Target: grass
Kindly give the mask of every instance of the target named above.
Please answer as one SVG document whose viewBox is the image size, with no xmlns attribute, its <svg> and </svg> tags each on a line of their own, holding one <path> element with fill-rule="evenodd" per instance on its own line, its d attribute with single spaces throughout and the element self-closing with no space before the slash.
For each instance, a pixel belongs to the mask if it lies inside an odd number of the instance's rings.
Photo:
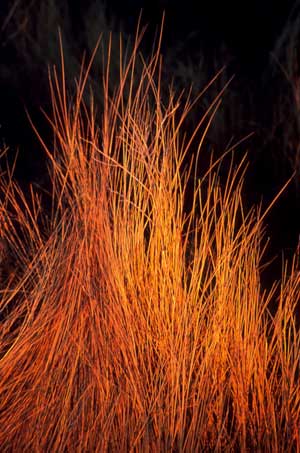
<svg viewBox="0 0 300 453">
<path fill-rule="evenodd" d="M 53 148 L 48 147 L 40 137 L 47 155 L 51 182 L 50 208 L 44 213 L 42 196 L 32 191 L 29 200 L 13 180 L 13 171 L 8 168 L 1 178 L 1 235 L 15 259 L 15 266 L 1 291 L 0 380 L 0 443 L 2 451 L 219 451 L 248 450 L 277 452 L 300 451 L 300 392 L 299 369 L 300 337 L 296 314 L 299 309 L 300 278 L 297 254 L 289 270 L 285 267 L 277 292 L 278 296 L 275 314 L 269 309 L 277 287 L 268 292 L 263 290 L 260 280 L 263 214 L 256 210 L 245 212 L 242 199 L 242 184 L 246 166 L 244 160 L 236 167 L 232 162 L 225 185 L 218 184 L 218 169 L 222 162 L 212 163 L 208 172 L 199 179 L 197 166 L 202 141 L 193 159 L 190 150 L 192 138 L 184 138 L 184 121 L 193 105 L 189 100 L 182 107 L 172 92 L 167 103 L 161 99 L 160 59 L 158 50 L 144 66 L 141 77 L 136 79 L 134 69 L 138 58 L 138 38 L 132 56 L 125 63 L 121 51 L 119 88 L 112 97 L 109 93 L 109 62 L 103 80 L 103 111 L 101 128 L 96 123 L 96 107 L 82 102 L 90 65 L 80 73 L 75 98 L 68 97 L 63 62 L 61 73 L 54 71 L 50 80 L 53 112 L 49 117 L 55 136 Z"/>
</svg>

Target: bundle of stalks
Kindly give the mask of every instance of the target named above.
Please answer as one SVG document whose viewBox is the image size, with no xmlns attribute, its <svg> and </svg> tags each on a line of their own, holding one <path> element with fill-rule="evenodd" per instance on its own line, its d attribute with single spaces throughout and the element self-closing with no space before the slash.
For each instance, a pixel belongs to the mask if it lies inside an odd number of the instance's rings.
<svg viewBox="0 0 300 453">
<path fill-rule="evenodd" d="M 244 161 L 235 169 L 230 167 L 226 184 L 219 185 L 216 162 L 200 180 L 196 177 L 201 140 L 194 160 L 189 153 L 192 140 L 183 139 L 184 120 L 192 105 L 190 101 L 179 109 L 180 99 L 171 94 L 167 103 L 161 99 L 160 61 L 158 50 L 147 64 L 142 60 L 142 76 L 137 79 L 134 71 L 138 54 L 138 38 L 134 52 L 126 66 L 121 53 L 119 90 L 111 97 L 109 89 L 109 65 L 103 80 L 104 108 L 101 127 L 97 126 L 94 105 L 88 107 L 83 100 L 89 67 L 80 74 L 75 98 L 68 97 L 63 62 L 61 76 L 54 70 L 51 80 L 53 114 L 50 119 L 55 135 L 54 150 L 45 145 L 52 185 L 50 213 L 44 215 L 40 198 L 32 191 L 30 203 L 10 175 L 2 180 L 1 233 L 14 252 L 20 271 L 1 291 L 0 378 L 0 443 L 2 452 L 17 451 L 41 452 L 46 451 L 222 451 L 227 450 L 300 451 L 300 403 L 299 372 L 300 337 L 295 314 L 299 300 L 300 276 L 295 259 L 291 272 L 284 271 L 276 313 L 272 315 L 268 308 L 274 293 L 262 291 L 260 279 L 262 216 L 254 210 L 245 214 L 241 193 L 245 166 Z M 193 188 L 190 203 L 186 203 L 192 181 Z"/>
</svg>

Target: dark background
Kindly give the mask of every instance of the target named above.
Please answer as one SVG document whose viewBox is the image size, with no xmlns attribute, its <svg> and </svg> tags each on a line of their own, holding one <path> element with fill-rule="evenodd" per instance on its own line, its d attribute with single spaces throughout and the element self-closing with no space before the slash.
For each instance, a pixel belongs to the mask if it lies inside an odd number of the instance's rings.
<svg viewBox="0 0 300 453">
<path fill-rule="evenodd" d="M 57 25 L 62 28 L 70 57 L 67 62 L 70 75 L 76 75 L 76 63 L 87 46 L 90 34 L 96 35 L 103 30 L 103 17 L 108 30 L 123 31 L 127 37 L 134 35 L 139 15 L 142 9 L 142 23 L 148 26 L 142 47 L 145 54 L 150 53 L 164 11 L 165 19 L 162 52 L 166 57 L 165 78 L 167 82 L 175 73 L 175 80 L 180 90 L 184 74 L 176 78 L 176 69 L 180 63 L 195 67 L 193 84 L 201 83 L 196 72 L 200 57 L 204 60 L 205 74 L 200 74 L 204 84 L 226 63 L 226 75 L 235 77 L 229 89 L 228 101 L 218 118 L 219 123 L 226 125 L 221 134 L 217 126 L 208 138 L 207 147 L 214 147 L 216 153 L 224 151 L 229 140 L 236 141 L 254 131 L 254 136 L 242 145 L 243 152 L 248 151 L 249 166 L 245 186 L 245 201 L 248 206 L 262 201 L 265 208 L 295 170 L 286 157 L 284 149 L 285 124 L 274 120 L 274 112 L 281 104 L 282 95 L 288 101 L 291 94 L 287 82 L 279 71 L 274 70 L 272 55 L 280 38 L 289 25 L 299 15 L 299 2 L 283 0 L 279 2 L 268 0 L 243 2 L 225 1 L 126 0 L 122 1 L 111 0 L 106 5 L 97 0 L 67 1 L 14 1 L 0 0 L 0 138 L 3 148 L 6 144 L 10 148 L 9 159 L 13 161 L 16 150 L 20 151 L 15 175 L 25 191 L 31 182 L 44 185 L 46 168 L 40 152 L 40 145 L 28 121 L 26 109 L 44 138 L 51 140 L 51 131 L 39 108 L 51 111 L 47 76 L 47 65 L 57 63 L 59 55 L 57 45 Z M 266 235 L 271 237 L 271 244 L 266 259 L 280 255 L 282 250 L 288 258 L 296 247 L 300 230 L 299 200 L 300 196 L 296 173 L 295 178 L 266 219 Z M 277 265 L 270 269 L 270 275 L 277 277 L 281 266 L 277 259 Z M 228 119 L 239 109 L 243 112 L 233 122 Z M 97 16 L 101 10 L 102 21 L 97 29 Z M 293 138 L 297 142 L 299 130 L 295 127 Z M 200 106 L 194 117 L 202 113 Z M 90 17 L 96 18 L 92 25 Z M 291 123 L 288 113 L 285 118 Z"/>
</svg>

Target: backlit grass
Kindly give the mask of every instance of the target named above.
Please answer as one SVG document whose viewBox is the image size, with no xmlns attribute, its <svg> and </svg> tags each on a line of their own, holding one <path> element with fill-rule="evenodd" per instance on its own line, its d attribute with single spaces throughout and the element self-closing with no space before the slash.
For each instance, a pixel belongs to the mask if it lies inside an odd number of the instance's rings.
<svg viewBox="0 0 300 453">
<path fill-rule="evenodd" d="M 191 107 L 191 102 L 180 107 L 180 99 L 171 94 L 167 103 L 161 97 L 160 62 L 158 51 L 144 66 L 141 77 L 135 76 L 134 68 L 139 57 L 136 49 L 127 64 L 120 56 L 120 83 L 118 91 L 112 96 L 109 89 L 109 66 L 103 78 L 104 109 L 100 126 L 96 121 L 95 106 L 82 103 L 88 71 L 80 73 L 75 98 L 68 95 L 63 66 L 60 74 L 54 70 L 50 81 L 53 111 L 50 117 L 55 137 L 53 149 L 44 144 L 49 163 L 51 208 L 44 212 L 39 196 L 32 191 L 30 201 L 13 181 L 11 169 L 1 176 L 1 234 L 15 259 L 15 265 L 1 289 L 0 372 L 0 451 L 73 451 L 222 451 L 227 450 L 300 451 L 300 391 L 299 370 L 300 336 L 296 321 L 300 284 L 297 255 L 289 270 L 284 269 L 275 314 L 268 309 L 276 291 L 264 292 L 260 282 L 262 223 L 259 210 L 244 211 L 241 193 L 245 163 L 230 167 L 226 184 L 218 184 L 218 164 L 211 164 L 209 172 L 198 180 L 197 164 L 202 142 L 193 158 L 190 148 L 190 138 L 184 138 L 184 119 Z"/>
</svg>

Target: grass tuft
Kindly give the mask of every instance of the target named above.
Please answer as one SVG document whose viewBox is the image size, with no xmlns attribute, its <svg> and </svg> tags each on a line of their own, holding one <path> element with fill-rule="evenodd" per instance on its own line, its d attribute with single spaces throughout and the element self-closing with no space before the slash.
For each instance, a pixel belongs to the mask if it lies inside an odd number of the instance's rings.
<svg viewBox="0 0 300 453">
<path fill-rule="evenodd" d="M 190 141 L 183 139 L 183 125 L 193 103 L 189 101 L 180 107 L 180 100 L 171 93 L 168 102 L 161 100 L 160 58 L 157 50 L 146 64 L 139 56 L 137 38 L 132 56 L 125 63 L 121 51 L 119 88 L 112 97 L 109 88 L 109 61 L 103 81 L 103 107 L 101 128 L 96 124 L 95 105 L 83 102 L 89 68 L 79 74 L 75 98 L 68 97 L 63 61 L 61 75 L 54 70 L 50 78 L 53 111 L 50 119 L 55 137 L 51 150 L 42 140 L 49 163 L 51 208 L 45 213 L 39 196 L 32 189 L 29 201 L 14 181 L 10 169 L 1 177 L 1 236 L 15 260 L 15 272 L 1 288 L 0 373 L 0 451 L 196 451 L 213 450 L 298 451 L 300 447 L 300 391 L 299 370 L 300 336 L 295 313 L 299 304 L 300 275 L 296 256 L 289 272 L 284 269 L 275 314 L 268 310 L 277 288 L 265 293 L 260 284 L 262 216 L 254 210 L 245 213 L 241 195 L 245 164 L 244 159 L 237 168 L 231 165 L 225 186 L 218 183 L 218 162 L 200 179 L 196 179 L 201 142 L 194 160 L 189 149 Z M 138 60 L 143 67 L 142 76 L 137 79 L 134 70 Z"/>
</svg>

